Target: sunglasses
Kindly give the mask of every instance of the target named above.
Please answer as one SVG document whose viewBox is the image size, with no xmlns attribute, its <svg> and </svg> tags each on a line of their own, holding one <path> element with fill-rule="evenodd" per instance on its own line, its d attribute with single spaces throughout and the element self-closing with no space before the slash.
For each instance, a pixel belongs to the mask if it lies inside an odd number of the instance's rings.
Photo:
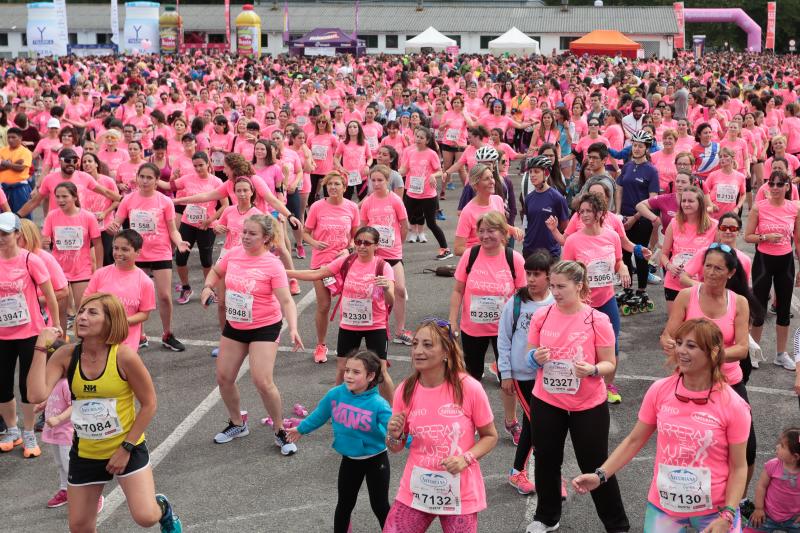
<svg viewBox="0 0 800 533">
<path fill-rule="evenodd" d="M 785 181 L 769 181 L 768 184 L 769 187 L 783 187 L 789 182 Z"/>
<path fill-rule="evenodd" d="M 705 405 L 709 403 L 711 394 L 713 387 L 709 389 L 708 394 L 705 398 L 692 398 L 684 396 L 678 393 L 678 385 L 683 379 L 683 374 L 681 373 L 678 380 L 676 380 L 676 384 L 674 394 L 677 400 L 683 403 L 687 403 L 691 402 L 697 405 Z"/>
<path fill-rule="evenodd" d="M 357 239 L 353 241 L 356 246 L 370 246 L 375 244 L 375 242 L 361 239 Z"/>
<path fill-rule="evenodd" d="M 72 157 L 68 158 L 60 158 L 61 161 L 67 163 L 76 163 L 78 162 L 78 158 L 75 158 Z"/>
<path fill-rule="evenodd" d="M 451 324 L 446 320 L 436 317 L 430 316 L 422 319 L 419 325 L 428 325 L 432 324 L 437 326 L 441 328 L 446 328 L 449 336 L 452 341 L 456 338 L 453 336 Z"/>
<path fill-rule="evenodd" d="M 718 249 L 726 253 L 732 253 L 732 249 L 729 245 L 718 242 L 714 242 L 709 245 L 708 249 L 711 250 Z"/>
<path fill-rule="evenodd" d="M 719 225 L 718 227 L 719 231 L 723 232 L 727 232 L 736 233 L 738 232 L 740 228 L 736 225 Z"/>
</svg>

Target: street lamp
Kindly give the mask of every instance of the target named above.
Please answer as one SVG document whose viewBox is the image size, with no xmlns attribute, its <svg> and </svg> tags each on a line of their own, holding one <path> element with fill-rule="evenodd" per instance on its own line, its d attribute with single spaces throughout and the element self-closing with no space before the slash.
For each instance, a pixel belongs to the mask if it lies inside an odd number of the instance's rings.
<svg viewBox="0 0 800 533">
<path fill-rule="evenodd" d="M 789 42 L 789 49 L 790 53 L 794 53 L 796 50 L 796 42 L 794 39 L 790 39 Z"/>
</svg>

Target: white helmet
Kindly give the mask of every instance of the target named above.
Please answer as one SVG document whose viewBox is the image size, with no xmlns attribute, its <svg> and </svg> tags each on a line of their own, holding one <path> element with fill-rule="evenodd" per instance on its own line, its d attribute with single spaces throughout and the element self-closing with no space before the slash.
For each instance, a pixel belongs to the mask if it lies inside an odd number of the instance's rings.
<svg viewBox="0 0 800 533">
<path fill-rule="evenodd" d="M 484 146 L 476 150 L 475 157 L 476 161 L 481 162 L 494 162 L 498 161 L 500 157 L 498 151 L 494 147 L 488 146 Z"/>
</svg>

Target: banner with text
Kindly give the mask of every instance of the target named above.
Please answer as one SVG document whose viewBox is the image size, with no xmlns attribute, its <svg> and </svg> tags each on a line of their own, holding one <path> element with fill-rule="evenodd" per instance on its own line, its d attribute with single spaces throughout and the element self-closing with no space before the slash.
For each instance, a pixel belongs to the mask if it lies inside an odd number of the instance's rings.
<svg viewBox="0 0 800 533">
<path fill-rule="evenodd" d="M 774 52 L 775 46 L 776 16 L 776 2 L 767 2 L 767 23 L 765 45 L 765 49 L 773 50 Z"/>
<path fill-rule="evenodd" d="M 685 23 L 684 2 L 676 2 L 674 5 L 674 10 L 678 28 L 678 33 L 674 37 L 674 49 L 681 50 L 685 48 Z"/>
<path fill-rule="evenodd" d="M 45 56 L 58 55 L 56 56 L 67 55 L 67 35 L 65 31 L 61 31 L 60 24 L 66 31 L 66 15 L 60 19 L 57 8 L 53 3 L 45 2 L 27 4 L 27 34 L 28 48 L 40 55 Z"/>
<path fill-rule="evenodd" d="M 126 13 L 124 31 L 124 51 L 129 54 L 159 53 L 160 38 L 159 29 L 159 12 L 160 4 L 156 2 L 136 1 L 125 3 Z"/>
</svg>

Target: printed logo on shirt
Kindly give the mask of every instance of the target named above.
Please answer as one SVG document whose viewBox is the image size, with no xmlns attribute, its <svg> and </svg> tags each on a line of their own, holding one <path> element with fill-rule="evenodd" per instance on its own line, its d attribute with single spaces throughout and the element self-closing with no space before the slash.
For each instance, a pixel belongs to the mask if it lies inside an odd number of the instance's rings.
<svg viewBox="0 0 800 533">
<path fill-rule="evenodd" d="M 331 401 L 332 409 L 332 419 L 338 423 L 350 429 L 358 430 L 368 432 L 371 428 L 373 412 L 366 410 L 344 403 L 338 403 L 334 400 Z"/>
<path fill-rule="evenodd" d="M 669 423 L 659 420 L 657 424 L 657 430 L 675 441 L 664 445 L 661 450 L 669 465 L 680 466 L 704 466 L 708 455 L 708 450 L 719 442 L 715 440 L 713 429 L 699 430 L 680 424 Z"/>
<path fill-rule="evenodd" d="M 700 411 L 698 412 L 692 413 L 691 417 L 694 421 L 708 426 L 715 427 L 721 427 L 722 423 L 714 416 L 708 413 Z"/>
<path fill-rule="evenodd" d="M 19 278 L 12 281 L 0 281 L 0 291 L 8 291 L 21 292 L 24 288 L 24 281 L 27 274 L 25 270 L 16 268 L 8 270 L 8 278 Z"/>
<path fill-rule="evenodd" d="M 96 389 L 96 385 L 86 384 L 84 384 L 83 392 L 92 393 L 96 393 L 97 391 Z"/>
<path fill-rule="evenodd" d="M 679 414 L 680 410 L 678 408 L 666 405 L 661 405 L 659 411 L 664 413 L 675 414 Z"/>
<path fill-rule="evenodd" d="M 459 417 L 463 415 L 463 411 L 462 407 L 453 403 L 449 403 L 451 404 L 446 404 L 439 407 L 437 412 L 441 416 L 448 418 L 455 418 Z"/>
<path fill-rule="evenodd" d="M 550 207 L 543 207 L 541 210 L 544 212 L 552 213 L 552 208 Z"/>
<path fill-rule="evenodd" d="M 414 409 L 409 412 L 408 417 L 422 416 L 426 416 L 427 414 L 427 409 L 423 407 L 423 408 Z"/>
</svg>

